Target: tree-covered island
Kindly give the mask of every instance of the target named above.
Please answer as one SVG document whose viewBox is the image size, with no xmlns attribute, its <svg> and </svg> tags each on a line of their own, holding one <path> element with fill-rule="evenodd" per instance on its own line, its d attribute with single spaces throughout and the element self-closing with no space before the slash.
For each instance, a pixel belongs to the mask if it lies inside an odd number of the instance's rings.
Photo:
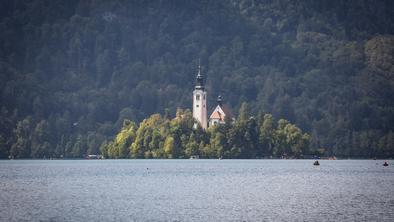
<svg viewBox="0 0 394 222">
<path fill-rule="evenodd" d="M 195 122 L 190 111 L 186 110 L 178 109 L 175 118 L 154 114 L 148 118 L 143 120 L 139 125 L 129 120 L 124 121 L 122 129 L 116 136 L 114 140 L 103 143 L 100 148 L 101 155 L 111 158 L 188 158 L 192 156 L 198 156 L 202 158 L 256 158 L 287 157 L 302 158 L 304 154 L 310 154 L 309 146 L 311 137 L 299 128 L 285 119 L 281 119 L 276 122 L 273 118 L 271 114 L 261 114 L 257 117 L 251 116 L 246 103 L 243 103 L 239 111 L 239 115 L 234 121 L 229 120 L 224 124 L 210 127 L 205 131 L 199 126 L 194 128 Z"/>
</svg>

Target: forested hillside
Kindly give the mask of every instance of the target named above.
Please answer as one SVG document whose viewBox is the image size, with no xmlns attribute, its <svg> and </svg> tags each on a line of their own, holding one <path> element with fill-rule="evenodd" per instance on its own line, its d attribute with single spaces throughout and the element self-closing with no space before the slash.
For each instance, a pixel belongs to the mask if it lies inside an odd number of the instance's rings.
<svg viewBox="0 0 394 222">
<path fill-rule="evenodd" d="M 49 0 L 7 0 L 0 3 L 0 158 L 6 158 L 10 155 L 16 158 L 73 157 L 99 153 L 99 146 L 113 140 L 126 118 L 137 123 L 157 112 L 174 119 L 177 108 L 191 108 L 191 98 L 198 62 L 201 58 L 202 71 L 205 76 L 209 111 L 216 105 L 215 99 L 220 93 L 233 112 L 237 113 L 243 102 L 248 102 L 252 114 L 271 113 L 275 119 L 287 119 L 311 135 L 311 148 L 329 155 L 356 157 L 394 157 L 394 2 L 390 0 L 375 1 L 369 0 L 310 0 L 300 1 L 290 0 L 266 1 L 239 0 L 225 1 L 163 0 L 159 1 Z"/>
</svg>

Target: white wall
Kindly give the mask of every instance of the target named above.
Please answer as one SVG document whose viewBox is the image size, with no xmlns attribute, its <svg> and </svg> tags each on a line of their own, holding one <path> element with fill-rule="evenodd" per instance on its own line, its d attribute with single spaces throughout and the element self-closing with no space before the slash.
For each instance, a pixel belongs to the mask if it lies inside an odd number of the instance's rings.
<svg viewBox="0 0 394 222">
<path fill-rule="evenodd" d="M 206 91 L 199 89 L 197 89 L 193 91 L 193 116 L 200 124 L 203 129 L 206 129 L 207 127 L 207 116 L 206 97 L 207 99 L 206 93 L 207 95 Z M 199 100 L 197 100 L 197 98 L 199 95 Z"/>
</svg>

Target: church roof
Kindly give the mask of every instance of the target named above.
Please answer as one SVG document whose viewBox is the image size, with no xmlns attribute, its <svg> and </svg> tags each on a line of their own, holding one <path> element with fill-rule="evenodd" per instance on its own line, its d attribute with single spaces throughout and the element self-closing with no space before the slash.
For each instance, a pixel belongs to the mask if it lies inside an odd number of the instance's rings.
<svg viewBox="0 0 394 222">
<path fill-rule="evenodd" d="M 234 117 L 229 108 L 227 107 L 229 106 L 223 105 L 222 104 L 221 108 L 225 114 L 228 118 L 233 118 Z"/>
<path fill-rule="evenodd" d="M 220 113 L 220 112 L 215 109 L 215 112 L 214 110 L 210 117 L 210 119 L 218 119 L 222 121 L 224 121 L 225 116 Z"/>
<path fill-rule="evenodd" d="M 233 116 L 228 107 L 224 105 L 220 106 L 221 105 L 218 105 L 211 114 L 210 119 L 217 119 L 223 121 L 225 121 L 225 117 L 232 118 Z"/>
</svg>

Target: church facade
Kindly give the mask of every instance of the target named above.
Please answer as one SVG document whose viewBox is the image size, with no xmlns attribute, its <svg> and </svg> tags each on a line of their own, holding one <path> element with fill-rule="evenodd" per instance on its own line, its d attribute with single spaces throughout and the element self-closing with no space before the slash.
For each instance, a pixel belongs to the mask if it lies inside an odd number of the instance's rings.
<svg viewBox="0 0 394 222">
<path fill-rule="evenodd" d="M 222 104 L 222 98 L 220 95 L 217 100 L 218 104 L 208 119 L 207 112 L 207 91 L 205 90 L 203 74 L 202 76 L 201 72 L 201 68 L 199 65 L 195 88 L 193 92 L 193 117 L 196 121 L 196 124 L 200 125 L 204 130 L 208 128 L 208 126 L 212 126 L 220 124 L 224 124 L 227 119 L 232 119 L 233 116 L 227 106 Z M 198 126 L 194 125 L 195 129 Z"/>
</svg>

